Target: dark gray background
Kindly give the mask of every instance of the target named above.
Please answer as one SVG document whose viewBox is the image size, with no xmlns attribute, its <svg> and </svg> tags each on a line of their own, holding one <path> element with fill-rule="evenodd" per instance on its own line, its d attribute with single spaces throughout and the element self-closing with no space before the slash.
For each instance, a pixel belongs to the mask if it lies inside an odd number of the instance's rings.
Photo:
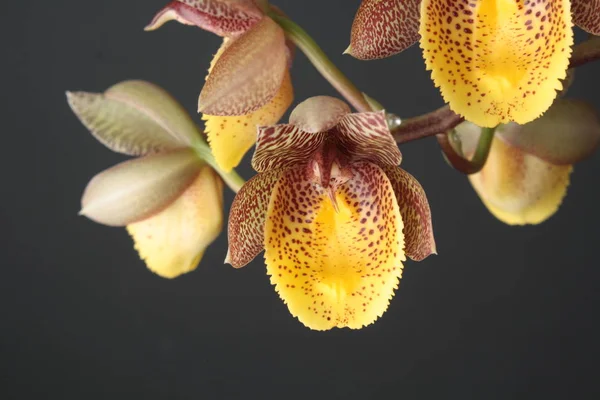
<svg viewBox="0 0 600 400">
<path fill-rule="evenodd" d="M 404 166 L 425 186 L 432 208 L 439 254 L 419 264 L 407 261 L 401 287 L 381 320 L 362 331 L 336 330 L 324 333 L 309 331 L 291 316 L 270 285 L 261 257 L 241 271 L 222 264 L 226 247 L 225 234 L 215 242 L 196 271 L 170 282 L 148 272 L 134 251 L 125 229 L 103 227 L 77 216 L 82 189 L 93 175 L 125 158 L 98 145 L 71 113 L 64 98 L 64 90 L 101 91 L 121 80 L 136 78 L 153 81 L 172 92 L 192 113 L 207 67 L 221 39 L 201 30 L 172 23 L 153 33 L 144 33 L 142 29 L 166 0 L 8 1 L 2 12 L 2 163 L 0 315 L 0 399 L 131 399 L 330 398 L 473 399 L 598 398 L 600 275 L 597 258 L 600 214 L 598 207 L 599 155 L 578 165 L 560 212 L 540 227 L 508 228 L 488 214 L 464 177 L 446 165 L 433 138 L 403 146 Z M 276 3 L 308 30 L 355 83 L 400 116 L 417 116 L 443 104 L 425 71 L 418 46 L 384 61 L 360 62 L 341 54 L 348 44 L 350 27 L 360 0 L 280 0 Z M 299 53 L 293 68 L 297 102 L 313 95 L 336 94 Z M 583 98 L 599 106 L 598 64 L 580 68 L 570 95 Z M 246 161 L 243 172 L 247 178 L 252 174 Z"/>
</svg>

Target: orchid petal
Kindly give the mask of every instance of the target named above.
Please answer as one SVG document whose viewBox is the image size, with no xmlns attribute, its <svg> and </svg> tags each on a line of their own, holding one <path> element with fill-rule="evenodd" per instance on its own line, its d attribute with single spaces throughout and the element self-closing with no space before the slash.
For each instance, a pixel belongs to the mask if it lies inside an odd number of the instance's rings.
<svg viewBox="0 0 600 400">
<path fill-rule="evenodd" d="M 113 86 L 104 93 L 66 92 L 69 104 L 76 115 L 97 140 L 114 151 L 130 155 L 142 155 L 189 146 L 200 138 L 195 124 L 181 105 L 159 86 L 143 81 L 126 81 Z"/>
<path fill-rule="evenodd" d="M 149 217 L 168 205 L 184 191 L 194 180 L 202 167 L 202 163 L 192 149 L 182 149 L 166 153 L 148 156 L 124 162 L 104 171 L 97 175 L 90 181 L 85 190 L 81 201 L 82 207 L 80 213 L 96 222 L 112 226 L 123 226 Z"/>
<path fill-rule="evenodd" d="M 186 25 L 194 25 L 205 30 L 216 34 L 220 36 L 232 36 L 240 34 L 247 31 L 262 18 L 262 13 L 251 0 L 180 0 L 176 1 L 172 1 L 166 6 L 158 12 L 151 22 L 145 27 L 145 31 L 149 31 L 157 29 L 168 21 L 175 20 Z"/>
<path fill-rule="evenodd" d="M 402 156 L 396 142 L 393 137 L 388 127 L 385 115 L 385 111 L 369 112 L 349 114 L 343 117 L 340 121 L 337 127 L 337 137 L 341 151 L 352 158 L 355 161 L 369 161 L 381 165 L 398 166 L 401 162 Z"/>
<path fill-rule="evenodd" d="M 287 70 L 283 83 L 276 96 L 268 103 L 255 112 L 241 116 L 218 116 L 202 115 L 211 148 L 217 162 L 223 170 L 228 171 L 239 164 L 246 152 L 253 146 L 257 139 L 257 130 L 259 126 L 276 124 L 286 111 L 293 100 L 293 89 L 289 74 Z"/>
<path fill-rule="evenodd" d="M 165 278 L 174 278 L 180 275 L 194 270 L 202 257 L 207 246 L 211 244 L 221 232 L 223 220 L 223 184 L 221 180 L 212 168 L 206 166 L 202 169 L 193 182 L 176 200 L 163 210 L 151 217 L 135 223 L 129 224 L 127 228 L 135 243 L 135 248 L 150 270 Z"/>
<path fill-rule="evenodd" d="M 297 105 L 290 115 L 289 123 L 295 126 L 301 130 L 310 133 L 325 132 L 336 126 L 342 117 L 351 112 L 350 107 L 344 102 L 336 98 L 325 96 L 316 96 L 308 99 Z"/>
<path fill-rule="evenodd" d="M 236 196 L 231 207 L 228 225 L 228 236 L 229 248 L 226 262 L 237 268 L 243 267 L 253 260 L 264 248 L 264 229 L 266 214 L 273 189 L 282 174 L 283 169 L 278 169 L 259 174 L 248 181 L 241 189 Z"/>
<path fill-rule="evenodd" d="M 420 0 L 363 0 L 353 22 L 351 34 L 351 45 L 345 52 L 358 59 L 365 60 L 384 58 L 398 53 L 408 48 L 418 41 L 419 37 Z"/>
<path fill-rule="evenodd" d="M 283 30 L 270 18 L 264 18 L 251 29 L 231 42 L 215 63 L 209 75 L 199 98 L 198 111 L 206 114 L 223 116 L 244 115 L 257 110 L 266 104 L 276 95 L 282 84 L 287 69 L 288 57 Z"/>
<path fill-rule="evenodd" d="M 259 127 L 257 145 L 252 161 L 252 167 L 259 172 L 263 172 L 275 168 L 293 167 L 306 163 L 320 148 L 327 136 L 325 132 L 309 133 L 299 129 L 295 126 L 290 124 L 282 124 L 280 125 Z"/>
<path fill-rule="evenodd" d="M 505 223 L 511 225 L 538 224 L 546 220 L 557 211 L 566 193 L 572 166 L 559 166 L 553 165 L 533 155 L 528 154 L 496 137 L 493 142 L 491 150 L 486 163 L 480 172 L 469 176 L 469 180 L 485 205 L 494 216 Z"/>
<path fill-rule="evenodd" d="M 512 121 L 522 124 L 532 121 L 549 108 L 562 86 L 560 81 L 566 76 L 573 39 L 569 0 L 528 1 L 524 3 L 511 0 L 475 0 L 468 2 L 453 0 L 423 0 L 421 11 L 421 44 L 427 69 L 431 70 L 434 83 L 440 87 L 444 100 L 448 102 L 452 110 L 479 126 L 492 127 Z"/>
<path fill-rule="evenodd" d="M 573 21 L 577 26 L 594 35 L 600 35 L 600 0 L 571 0 L 571 8 L 573 17 Z"/>
<path fill-rule="evenodd" d="M 418 181 L 410 174 L 401 168 L 395 167 L 382 167 L 391 183 L 396 197 L 404 225 L 405 249 L 406 255 L 415 261 L 421 261 L 432 254 L 437 254 L 436 246 L 433 231 L 430 207 L 424 190 Z"/>
<path fill-rule="evenodd" d="M 555 165 L 563 165 L 574 164 L 589 156 L 597 149 L 600 142 L 600 119 L 594 108 L 582 101 L 567 99 L 559 99 L 553 105 L 543 116 L 525 125 L 509 124 L 497 130 L 497 135 L 512 145 Z"/>
<path fill-rule="evenodd" d="M 405 258 L 403 250 L 402 220 L 390 182 L 383 171 L 372 163 L 359 163 L 352 166 L 353 177 L 332 193 L 307 179 L 304 169 L 299 168 L 287 170 L 276 185 L 269 205 L 265 227 L 265 258 L 271 282 L 294 316 L 311 329 L 326 330 L 336 327 L 346 327 L 357 329 L 372 323 L 384 313 L 399 283 Z M 337 202 L 337 212 L 332 201 Z"/>
</svg>

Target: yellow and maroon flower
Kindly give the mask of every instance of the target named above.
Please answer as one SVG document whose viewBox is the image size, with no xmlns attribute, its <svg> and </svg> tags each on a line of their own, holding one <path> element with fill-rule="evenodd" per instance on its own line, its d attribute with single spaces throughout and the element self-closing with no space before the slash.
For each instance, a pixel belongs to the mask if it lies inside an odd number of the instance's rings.
<svg viewBox="0 0 600 400">
<path fill-rule="evenodd" d="M 223 37 L 223 43 L 213 60 L 198 102 L 198 111 L 202 112 L 210 145 L 220 167 L 227 171 L 238 165 L 244 154 L 256 143 L 256 128 L 260 125 L 276 124 L 293 101 L 293 91 L 289 71 L 291 56 L 283 30 L 270 18 L 262 13 L 252 0 L 181 0 L 171 2 L 156 15 L 145 30 L 155 30 L 169 20 L 175 20 L 187 25 L 194 25 Z"/>
<path fill-rule="evenodd" d="M 228 228 L 229 252 L 226 261 L 237 268 L 245 266 L 264 249 L 267 268 L 272 283 L 292 314 L 309 328 L 320 330 L 342 327 L 357 329 L 372 323 L 385 312 L 401 277 L 405 254 L 415 260 L 422 260 L 436 251 L 428 202 L 423 189 L 414 177 L 399 167 L 401 155 L 387 125 L 384 112 L 350 113 L 349 107 L 342 101 L 327 97 L 314 97 L 298 105 L 290 116 L 290 123 L 259 128 L 257 147 L 251 164 L 260 173 L 245 184 L 237 195 L 231 209 Z"/>
<path fill-rule="evenodd" d="M 469 180 L 484 204 L 493 215 L 505 223 L 512 225 L 539 224 L 552 216 L 558 209 L 566 193 L 573 164 L 591 155 L 600 144 L 600 120 L 592 107 L 581 101 L 558 99 L 542 117 L 525 125 L 519 125 L 512 123 L 499 127 L 496 132 L 487 162 L 479 173 L 468 176 Z M 460 125 L 457 129 L 466 156 L 473 152 L 481 129 L 468 122 Z"/>
<path fill-rule="evenodd" d="M 69 104 L 79 119 L 101 143 L 116 152 L 139 157 L 119 164 L 98 174 L 90 181 L 83 194 L 81 214 L 96 222 L 111 226 L 126 226 L 142 259 L 153 272 L 165 278 L 173 278 L 196 268 L 206 248 L 222 230 L 223 183 L 217 173 L 200 158 L 194 149 L 202 139 L 195 124 L 186 112 L 167 92 L 152 84 L 140 81 L 127 81 L 114 86 L 103 93 L 67 92 Z"/>
<path fill-rule="evenodd" d="M 432 79 L 453 111 L 479 126 L 492 127 L 513 121 L 523 125 L 538 117 L 549 108 L 562 86 L 561 81 L 566 76 L 573 39 L 571 11 L 574 23 L 592 34 L 600 35 L 600 0 L 371 0 L 363 0 L 352 28 L 351 45 L 347 52 L 360 59 L 372 59 L 384 57 L 400 52 L 420 40 L 427 69 L 432 71 Z"/>
</svg>

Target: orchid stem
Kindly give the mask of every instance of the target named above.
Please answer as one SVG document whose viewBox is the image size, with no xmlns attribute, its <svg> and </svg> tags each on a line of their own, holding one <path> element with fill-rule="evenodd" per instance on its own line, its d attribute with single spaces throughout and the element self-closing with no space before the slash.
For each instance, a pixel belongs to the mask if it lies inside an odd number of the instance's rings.
<svg viewBox="0 0 600 400">
<path fill-rule="evenodd" d="M 455 113 L 447 105 L 424 115 L 404 120 L 399 126 L 391 130 L 392 134 L 398 143 L 403 143 L 430 136 L 447 132 L 451 130 L 459 124 L 465 119 Z"/>
<path fill-rule="evenodd" d="M 221 169 L 217 163 L 210 149 L 206 143 L 202 141 L 195 142 L 194 148 L 199 157 L 212 167 L 216 171 L 231 190 L 237 193 L 245 183 L 245 181 L 233 168 L 231 171 L 227 172 Z"/>
<path fill-rule="evenodd" d="M 372 111 L 370 106 L 359 89 L 336 67 L 314 40 L 310 37 L 306 31 L 294 22 L 289 19 L 270 11 L 269 16 L 280 25 L 285 32 L 287 36 L 307 57 L 324 78 L 329 81 L 332 86 L 359 112 L 367 112 Z"/>
<path fill-rule="evenodd" d="M 449 133 L 439 134 L 437 136 L 438 142 L 447 160 L 454 168 L 463 173 L 468 175 L 477 173 L 482 169 L 486 162 L 491 148 L 496 128 L 482 128 L 477 147 L 471 160 L 466 159 L 463 155 L 458 153 L 454 146 L 450 143 Z"/>
</svg>

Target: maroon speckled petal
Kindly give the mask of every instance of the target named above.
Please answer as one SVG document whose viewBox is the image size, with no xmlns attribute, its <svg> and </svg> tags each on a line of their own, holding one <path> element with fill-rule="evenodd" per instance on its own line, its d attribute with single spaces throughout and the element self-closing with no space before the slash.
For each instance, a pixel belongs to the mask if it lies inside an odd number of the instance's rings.
<svg viewBox="0 0 600 400">
<path fill-rule="evenodd" d="M 350 107 L 344 102 L 335 98 L 327 96 L 317 96 L 308 99 L 298 105 L 292 112 L 290 116 L 289 123 L 306 132 L 314 133 L 327 131 L 337 125 L 341 118 L 345 115 L 351 112 Z"/>
<path fill-rule="evenodd" d="M 573 21 L 577 26 L 594 35 L 600 35 L 600 0 L 571 0 L 571 9 L 573 17 Z"/>
<path fill-rule="evenodd" d="M 403 169 L 396 167 L 383 167 L 393 187 L 398 203 L 404 224 L 405 248 L 406 255 L 415 261 L 420 261 L 432 254 L 437 254 L 435 241 L 433 233 L 430 208 L 426 195 L 422 187 L 414 177 Z"/>
<path fill-rule="evenodd" d="M 252 166 L 256 171 L 261 172 L 275 168 L 290 167 L 300 165 L 307 162 L 311 157 L 320 147 L 326 136 L 325 132 L 309 133 L 299 129 L 295 126 L 290 124 L 281 124 L 281 125 L 262 127 L 258 127 L 258 136 L 256 148 L 252 161 Z"/>
<path fill-rule="evenodd" d="M 229 247 L 226 262 L 237 268 L 241 268 L 253 260 L 264 249 L 264 227 L 267 210 L 273 189 L 282 174 L 283 170 L 279 169 L 257 175 L 248 181 L 241 189 L 236 196 L 231 207 L 228 225 L 228 237 Z"/>
<path fill-rule="evenodd" d="M 384 58 L 398 53 L 408 48 L 419 40 L 420 0 L 363 0 L 354 20 L 351 33 L 351 44 L 346 52 L 358 59 L 366 60 Z"/>
<path fill-rule="evenodd" d="M 171 2 L 161 10 L 157 14 L 150 23 L 144 29 L 148 31 L 157 29 L 170 20 L 175 20 L 183 24 L 196 26 L 221 36 L 234 36 L 245 32 L 255 24 L 262 18 L 262 14 L 251 0 L 180 0 Z"/>
<path fill-rule="evenodd" d="M 245 115 L 257 110 L 273 98 L 281 87 L 288 63 L 288 55 L 283 31 L 271 18 L 264 18 L 247 32 L 229 44 L 215 63 L 208 77 L 199 98 L 198 111 L 213 116 L 222 116 Z"/>
<path fill-rule="evenodd" d="M 369 161 L 381 166 L 384 165 L 396 166 L 401 163 L 402 157 L 397 145 L 388 128 L 384 111 L 372 112 L 348 114 L 342 118 L 334 131 L 339 142 L 339 149 L 354 161 Z"/>
<path fill-rule="evenodd" d="M 379 167 L 371 163 L 356 163 L 351 166 L 352 177 L 332 192 L 313 182 L 303 168 L 287 169 L 276 185 L 269 205 L 265 227 L 265 259 L 271 282 L 293 315 L 311 329 L 326 330 L 336 327 L 358 329 L 374 322 L 385 312 L 399 282 L 405 257 L 403 250 L 402 218 L 389 180 Z"/>
</svg>

